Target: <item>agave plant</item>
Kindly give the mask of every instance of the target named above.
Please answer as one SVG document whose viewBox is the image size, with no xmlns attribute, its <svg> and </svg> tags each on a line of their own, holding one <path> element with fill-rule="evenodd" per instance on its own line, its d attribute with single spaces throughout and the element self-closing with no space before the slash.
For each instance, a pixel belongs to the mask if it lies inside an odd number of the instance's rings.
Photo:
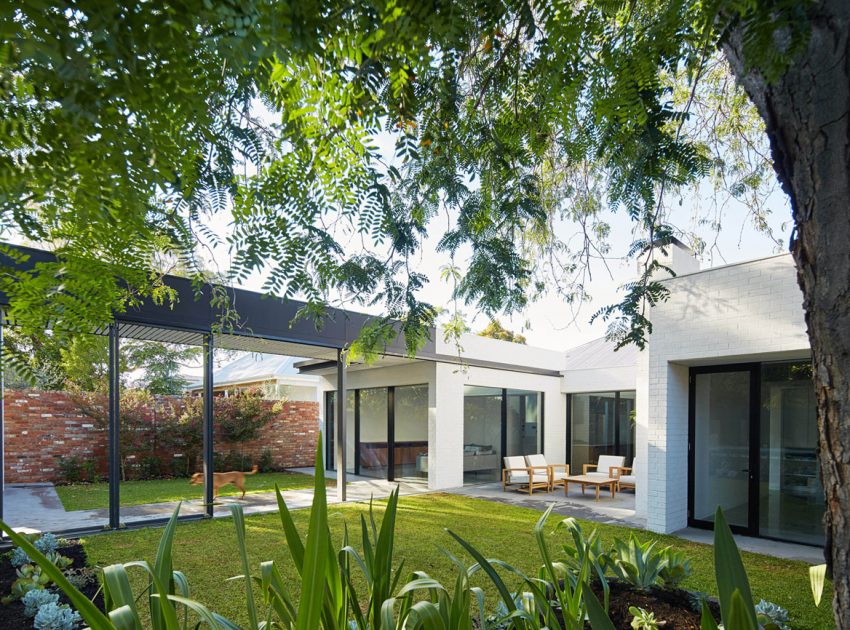
<svg viewBox="0 0 850 630">
<path fill-rule="evenodd" d="M 667 549 L 656 550 L 656 541 L 641 543 L 634 533 L 630 533 L 628 543 L 615 538 L 615 555 L 611 564 L 612 569 L 615 575 L 638 589 L 649 589 L 661 580 L 661 575 L 668 563 Z"/>
</svg>

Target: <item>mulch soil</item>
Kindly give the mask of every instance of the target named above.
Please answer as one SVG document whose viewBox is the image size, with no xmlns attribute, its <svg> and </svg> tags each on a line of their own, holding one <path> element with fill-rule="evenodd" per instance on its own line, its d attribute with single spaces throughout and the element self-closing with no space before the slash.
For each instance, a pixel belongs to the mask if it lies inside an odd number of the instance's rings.
<svg viewBox="0 0 850 630">
<path fill-rule="evenodd" d="M 610 587 L 609 604 L 609 615 L 616 629 L 631 630 L 633 616 L 628 610 L 632 606 L 654 613 L 656 621 L 665 623 L 661 627 L 665 630 L 699 630 L 700 626 L 701 611 L 695 610 L 691 595 L 688 591 L 680 589 L 669 589 L 653 588 L 649 590 L 639 590 L 625 583 L 613 580 L 608 583 Z M 719 623 L 720 615 L 719 604 L 709 600 L 709 606 L 715 618 Z M 595 583 L 593 589 L 601 603 L 603 595 L 601 586 Z"/>
<path fill-rule="evenodd" d="M 22 601 L 16 601 L 6 605 L 0 604 L 0 630 L 13 630 L 33 628 L 32 620 L 24 615 L 24 607 Z M 4 555 L 0 559 L 0 597 L 4 597 L 9 594 L 13 583 L 17 579 L 16 568 L 12 566 L 8 556 Z M 76 541 L 71 541 L 68 546 L 62 547 L 58 550 L 60 554 L 71 559 L 73 563 L 69 569 L 80 569 L 87 566 L 87 559 L 83 547 Z M 99 582 L 95 579 L 80 589 L 89 599 L 94 598 L 94 602 L 102 611 L 104 606 L 102 594 L 98 593 L 99 587 Z M 70 604 L 68 598 L 60 592 L 60 602 Z"/>
</svg>

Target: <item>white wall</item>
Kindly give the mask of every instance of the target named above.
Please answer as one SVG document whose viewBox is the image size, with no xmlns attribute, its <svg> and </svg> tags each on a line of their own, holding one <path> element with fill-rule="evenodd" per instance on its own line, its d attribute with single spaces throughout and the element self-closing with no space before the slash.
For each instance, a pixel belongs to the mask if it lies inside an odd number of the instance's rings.
<svg viewBox="0 0 850 630">
<path fill-rule="evenodd" d="M 512 365 L 545 370 L 562 371 L 565 366 L 565 352 L 546 349 L 494 339 L 473 334 L 464 334 L 460 342 L 461 350 L 461 358 L 491 361 Z M 441 331 L 437 333 L 435 341 L 437 353 L 457 357 L 459 352 L 457 346 L 452 342 L 445 342 Z"/>
<path fill-rule="evenodd" d="M 635 390 L 637 378 L 637 366 L 619 366 L 588 369 L 568 370 L 563 373 L 562 391 L 566 393 L 580 393 Z"/>
<path fill-rule="evenodd" d="M 463 482 L 463 447 L 464 409 L 463 390 L 466 385 L 539 391 L 544 393 L 544 453 L 550 463 L 561 463 L 565 461 L 566 428 L 565 397 L 560 391 L 561 377 L 537 375 L 489 368 L 471 367 L 461 371 L 456 365 L 437 364 L 437 410 L 439 433 L 437 437 L 437 456 L 444 458 L 440 461 L 441 477 L 435 488 L 439 489 L 462 486 Z"/>
<path fill-rule="evenodd" d="M 790 255 L 782 255 L 669 279 L 664 284 L 672 291 L 669 300 L 654 307 L 650 315 L 654 330 L 647 349 L 641 356 L 638 372 L 638 457 L 648 464 L 639 473 L 636 506 L 639 514 L 646 517 L 649 530 L 671 532 L 687 526 L 688 442 L 688 388 L 689 366 L 808 357 L 809 348 L 802 308 L 802 295 L 796 283 L 795 269 Z"/>
</svg>

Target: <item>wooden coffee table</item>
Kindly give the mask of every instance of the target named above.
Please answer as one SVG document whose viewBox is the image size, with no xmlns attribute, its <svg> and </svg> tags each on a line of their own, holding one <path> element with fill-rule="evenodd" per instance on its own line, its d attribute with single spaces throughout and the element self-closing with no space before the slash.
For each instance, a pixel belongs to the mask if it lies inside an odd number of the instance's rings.
<svg viewBox="0 0 850 630">
<path fill-rule="evenodd" d="M 602 478 L 583 475 L 568 476 L 562 480 L 564 487 L 564 493 L 567 497 L 570 483 L 581 485 L 582 493 L 584 495 L 586 486 L 595 487 L 595 500 L 598 501 L 600 496 L 600 488 L 604 487 L 608 487 L 611 494 L 611 498 L 615 498 L 617 485 L 617 479 L 613 478 Z"/>
</svg>

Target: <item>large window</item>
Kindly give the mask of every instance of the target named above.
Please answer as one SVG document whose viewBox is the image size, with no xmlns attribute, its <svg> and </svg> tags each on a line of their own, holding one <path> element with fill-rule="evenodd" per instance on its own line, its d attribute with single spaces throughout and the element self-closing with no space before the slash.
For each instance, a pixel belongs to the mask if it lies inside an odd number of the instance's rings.
<svg viewBox="0 0 850 630">
<path fill-rule="evenodd" d="M 348 390 L 346 396 L 346 468 L 349 473 L 370 477 L 393 480 L 398 479 L 428 478 L 428 385 L 422 385 L 382 387 Z M 335 392 L 327 392 L 326 398 L 325 424 L 329 447 L 325 457 L 329 468 L 336 469 L 334 446 L 335 438 Z"/>
<path fill-rule="evenodd" d="M 464 449 L 463 458 L 464 482 L 469 483 L 495 481 L 501 477 L 502 457 L 541 453 L 543 449 L 543 432 L 542 393 L 528 390 L 504 389 L 466 385 L 464 395 Z"/>
<path fill-rule="evenodd" d="M 812 544 L 823 544 L 822 521 L 824 502 L 818 467 L 816 407 L 810 362 L 779 362 L 691 368 L 691 399 L 690 518 L 695 525 L 711 526 L 716 507 L 722 508 L 730 524 L 740 532 Z"/>
<path fill-rule="evenodd" d="M 415 385 L 394 388 L 393 424 L 394 428 L 394 479 L 417 477 L 420 478 L 427 477 L 428 431 L 428 385 Z"/>
<path fill-rule="evenodd" d="M 570 434 L 570 442 L 569 447 L 571 471 L 579 474 L 584 464 L 596 464 L 600 455 L 623 455 L 629 464 L 634 456 L 634 431 L 633 412 L 635 404 L 635 391 L 630 391 L 575 394 L 568 395 L 568 406 Z"/>
<path fill-rule="evenodd" d="M 815 544 L 823 544 L 824 495 L 820 477 L 817 456 L 818 433 L 815 394 L 812 382 L 811 363 L 798 363 L 763 364 L 761 371 L 760 458 L 759 502 L 760 506 L 759 533 L 764 536 L 780 538 Z"/>
</svg>

